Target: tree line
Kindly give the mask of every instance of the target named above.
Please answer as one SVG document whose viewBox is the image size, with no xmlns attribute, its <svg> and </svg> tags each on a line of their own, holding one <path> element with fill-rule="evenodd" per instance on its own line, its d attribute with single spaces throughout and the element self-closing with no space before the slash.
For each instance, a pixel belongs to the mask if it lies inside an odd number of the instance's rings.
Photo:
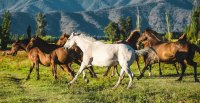
<svg viewBox="0 0 200 103">
<path fill-rule="evenodd" d="M 129 16 L 125 18 L 125 19 L 121 17 L 118 23 L 111 21 L 109 23 L 104 29 L 105 36 L 112 42 L 116 40 L 124 40 L 130 33 L 133 28 L 132 21 L 132 17 Z M 200 42 L 198 42 L 198 37 L 200 37 L 200 6 L 197 6 L 193 8 L 191 16 L 190 24 L 186 26 L 186 27 L 183 33 L 187 35 L 188 41 L 193 42 L 191 43 L 196 43 L 200 44 Z M 0 26 L 0 45 L 2 50 L 7 49 L 7 46 L 10 41 L 11 38 L 9 30 L 11 25 L 11 14 L 9 11 L 5 11 L 3 15 L 3 20 L 1 25 Z M 45 19 L 45 15 L 42 13 L 38 13 L 35 18 L 37 26 L 35 35 L 42 37 L 47 40 L 53 38 L 50 36 L 46 36 L 47 34 L 45 30 L 47 23 Z M 169 13 L 166 13 L 165 20 L 166 18 L 166 24 L 167 30 L 166 35 L 165 37 L 170 41 L 173 37 L 173 35 L 171 31 L 170 30 L 170 21 Z M 137 7 L 138 14 L 137 12 L 136 18 L 136 29 L 139 30 L 140 30 L 140 22 L 139 11 Z M 31 38 L 31 34 L 32 30 L 30 25 L 28 25 L 27 29 L 26 38 Z"/>
</svg>

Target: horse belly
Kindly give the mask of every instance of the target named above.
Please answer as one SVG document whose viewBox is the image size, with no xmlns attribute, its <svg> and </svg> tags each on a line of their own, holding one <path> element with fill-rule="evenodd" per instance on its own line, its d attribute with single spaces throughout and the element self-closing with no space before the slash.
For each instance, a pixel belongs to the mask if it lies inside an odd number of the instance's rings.
<svg viewBox="0 0 200 103">
<path fill-rule="evenodd" d="M 99 66 L 113 66 L 118 64 L 118 61 L 117 60 L 109 59 L 105 59 L 107 58 L 103 59 L 93 59 L 92 64 L 92 65 Z"/>
</svg>

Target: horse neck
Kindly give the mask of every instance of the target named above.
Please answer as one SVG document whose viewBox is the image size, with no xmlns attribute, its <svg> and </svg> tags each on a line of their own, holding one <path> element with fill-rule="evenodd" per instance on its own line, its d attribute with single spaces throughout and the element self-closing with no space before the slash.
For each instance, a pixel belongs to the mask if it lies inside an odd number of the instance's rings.
<svg viewBox="0 0 200 103">
<path fill-rule="evenodd" d="M 41 62 L 45 62 L 46 61 L 50 62 L 49 58 L 47 57 L 50 56 L 50 55 L 43 52 L 38 48 L 38 54 Z"/>
<path fill-rule="evenodd" d="M 41 51 L 45 53 L 49 53 L 56 49 L 60 47 L 60 46 L 53 44 L 49 44 L 45 42 L 41 42 L 35 47 L 38 47 Z"/>
<path fill-rule="evenodd" d="M 83 53 L 87 51 L 87 49 L 91 48 L 91 45 L 94 43 L 92 41 L 86 40 L 82 38 L 78 37 L 77 37 L 76 41 L 75 41 L 77 45 L 82 51 Z"/>
<path fill-rule="evenodd" d="M 161 40 L 157 38 L 153 33 L 151 36 L 148 36 L 148 41 L 152 44 L 150 45 L 155 45 L 162 42 Z"/>
</svg>

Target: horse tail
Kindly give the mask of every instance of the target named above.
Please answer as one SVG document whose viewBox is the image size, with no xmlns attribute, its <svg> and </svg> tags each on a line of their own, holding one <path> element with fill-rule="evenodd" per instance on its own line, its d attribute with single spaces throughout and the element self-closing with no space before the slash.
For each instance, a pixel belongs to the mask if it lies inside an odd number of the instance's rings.
<svg viewBox="0 0 200 103">
<path fill-rule="evenodd" d="M 142 56 L 147 55 L 150 53 L 150 48 L 146 48 L 139 50 L 135 50 L 135 53 L 138 55 L 144 55 Z"/>
<path fill-rule="evenodd" d="M 200 49 L 197 45 L 193 44 L 192 43 L 192 48 L 199 53 L 200 53 Z"/>
</svg>

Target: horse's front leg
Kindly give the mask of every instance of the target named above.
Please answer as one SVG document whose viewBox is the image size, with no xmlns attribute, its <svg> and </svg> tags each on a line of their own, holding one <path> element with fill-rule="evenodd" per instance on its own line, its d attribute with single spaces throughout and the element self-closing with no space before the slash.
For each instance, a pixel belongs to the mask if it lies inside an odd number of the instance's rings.
<svg viewBox="0 0 200 103">
<path fill-rule="evenodd" d="M 86 67 L 86 66 L 88 66 L 83 63 L 81 63 L 81 66 L 75 77 L 73 78 L 74 79 L 67 84 L 73 84 L 76 80 L 78 77 Z"/>
<path fill-rule="evenodd" d="M 27 76 L 26 80 L 29 80 L 30 78 L 30 76 L 32 72 L 35 65 L 35 63 L 32 63 L 32 65 L 29 70 L 28 76 Z"/>
</svg>

